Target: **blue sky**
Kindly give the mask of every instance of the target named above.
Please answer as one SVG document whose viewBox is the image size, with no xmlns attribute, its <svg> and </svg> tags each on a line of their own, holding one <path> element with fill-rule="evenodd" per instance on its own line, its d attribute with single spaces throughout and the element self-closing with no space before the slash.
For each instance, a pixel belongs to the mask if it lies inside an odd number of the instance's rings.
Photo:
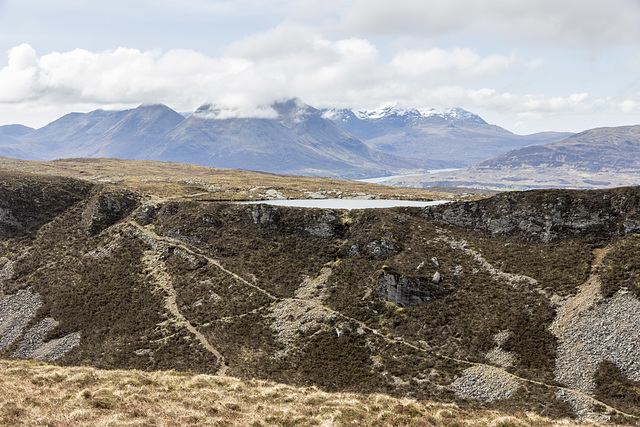
<svg viewBox="0 0 640 427">
<path fill-rule="evenodd" d="M 316 107 L 374 108 L 394 101 L 405 107 L 462 107 L 516 133 L 556 130 L 578 131 L 594 127 L 640 124 L 640 0 L 393 0 L 296 0 L 164 1 L 0 0 L 0 124 L 20 123 L 38 127 L 70 111 L 131 108 L 143 103 L 163 103 L 179 111 L 192 111 L 205 102 L 231 108 L 233 114 L 248 116 L 265 114 L 264 106 L 276 99 L 295 96 Z"/>
</svg>

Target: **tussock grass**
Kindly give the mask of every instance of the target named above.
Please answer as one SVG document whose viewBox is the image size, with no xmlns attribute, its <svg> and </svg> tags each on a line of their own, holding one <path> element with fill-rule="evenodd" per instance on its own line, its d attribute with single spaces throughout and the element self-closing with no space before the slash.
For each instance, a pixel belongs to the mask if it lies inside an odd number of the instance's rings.
<svg viewBox="0 0 640 427">
<path fill-rule="evenodd" d="M 522 426 L 595 425 L 566 420 L 554 421 L 531 414 L 519 413 L 511 416 L 493 411 L 471 411 L 463 410 L 454 405 L 395 398 L 380 394 L 325 393 L 315 388 L 300 388 L 259 380 L 239 380 L 234 378 L 164 371 L 147 372 L 131 370 L 102 370 L 86 367 L 63 367 L 28 361 L 0 361 L 0 425 L 66 426 L 85 425 L 103 426 L 142 425 L 175 426 L 184 425 L 257 426 L 329 426 L 356 425 L 379 426 Z"/>
</svg>

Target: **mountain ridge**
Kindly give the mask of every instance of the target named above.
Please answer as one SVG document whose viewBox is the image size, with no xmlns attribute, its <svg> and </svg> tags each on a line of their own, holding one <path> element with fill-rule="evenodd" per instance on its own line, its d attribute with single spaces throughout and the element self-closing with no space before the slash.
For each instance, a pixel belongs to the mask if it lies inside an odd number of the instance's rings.
<svg viewBox="0 0 640 427">
<path fill-rule="evenodd" d="M 382 151 L 406 157 L 439 162 L 443 168 L 468 166 L 479 161 L 525 146 L 560 140 L 572 134 L 559 132 L 545 132 L 528 135 L 517 135 L 498 126 L 489 124 L 479 116 L 460 108 L 452 108 L 439 110 L 423 108 L 401 109 L 396 104 L 373 110 L 323 109 L 326 116 L 344 129 L 362 140 L 370 146 Z"/>
<path fill-rule="evenodd" d="M 209 114 L 216 107 L 206 104 L 187 118 L 163 105 L 143 105 L 135 109 L 113 112 L 98 110 L 87 113 L 70 113 L 37 130 L 23 129 L 22 136 L 17 136 L 16 128 L 0 129 L 0 153 L 15 157 L 42 160 L 76 157 L 109 157 L 181 161 L 209 166 L 251 169 L 278 173 L 358 177 L 383 176 L 395 172 L 424 170 L 427 164 L 378 152 L 322 117 L 319 111 L 295 99 L 272 104 L 279 112 L 277 118 L 216 118 Z"/>
<path fill-rule="evenodd" d="M 594 128 L 579 133 L 560 141 L 517 149 L 477 163 L 467 168 L 452 172 L 404 178 L 395 181 L 395 184 L 414 186 L 452 186 L 479 187 L 503 190 L 508 189 L 559 188 L 611 188 L 630 185 L 637 185 L 640 179 L 640 125 Z"/>
<path fill-rule="evenodd" d="M 95 110 L 88 113 L 70 113 L 38 129 L 12 126 L 0 126 L 0 155 L 25 159 L 44 160 L 77 157 L 108 157 L 189 162 L 206 166 L 251 169 L 277 173 L 358 178 L 386 176 L 462 166 L 474 159 L 484 159 L 496 152 L 502 153 L 513 146 L 556 139 L 557 135 L 551 134 L 522 138 L 496 126 L 488 124 L 478 116 L 458 108 L 439 111 L 432 109 L 402 109 L 394 106 L 368 111 L 340 110 L 354 126 L 337 119 L 338 110 L 320 110 L 305 104 L 299 99 L 291 98 L 278 101 L 255 113 L 258 117 L 245 117 L 240 110 L 232 110 L 211 104 L 204 104 L 191 115 L 180 114 L 161 104 L 142 105 L 134 109 L 118 111 Z"/>
</svg>

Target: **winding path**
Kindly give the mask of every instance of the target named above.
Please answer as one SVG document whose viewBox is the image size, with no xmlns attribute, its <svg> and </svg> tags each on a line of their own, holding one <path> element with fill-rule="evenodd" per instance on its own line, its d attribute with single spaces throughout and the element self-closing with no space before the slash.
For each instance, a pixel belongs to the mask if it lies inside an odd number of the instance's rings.
<svg viewBox="0 0 640 427">
<path fill-rule="evenodd" d="M 409 342 L 403 339 L 381 335 L 378 331 L 368 326 L 363 322 L 355 318 L 333 311 L 342 319 L 354 322 L 364 330 L 369 332 L 386 342 L 395 346 L 403 346 L 447 360 L 470 366 L 478 366 L 498 370 L 520 382 L 538 385 L 550 389 L 574 394 L 595 404 L 600 405 L 610 412 L 634 419 L 640 419 L 640 417 L 622 411 L 594 398 L 588 394 L 576 389 L 554 385 L 515 375 L 499 367 L 483 363 L 454 358 Z M 217 260 L 210 257 L 197 248 L 188 247 L 184 242 L 174 238 L 160 236 L 130 219 L 125 224 L 132 227 L 145 237 L 148 244 L 150 238 L 160 246 L 168 246 L 181 249 L 192 255 L 205 260 L 233 278 L 265 295 L 274 302 L 279 302 L 287 300 L 303 300 L 307 302 L 311 301 L 324 309 L 333 310 L 326 306 L 318 299 L 311 300 L 304 298 L 281 298 L 274 295 L 257 285 L 248 281 L 236 273 L 226 268 Z M 167 273 L 160 268 L 158 283 L 167 294 L 166 307 L 200 342 L 205 348 L 217 357 L 220 362 L 221 367 L 218 374 L 224 375 L 227 369 L 224 356 L 211 345 L 206 339 L 180 312 L 176 302 L 176 292 Z M 536 280 L 527 276 L 505 273 L 491 265 L 477 252 L 465 247 L 464 242 L 459 242 L 447 236 L 443 236 L 446 243 L 458 247 L 478 262 L 497 279 L 505 280 L 513 286 L 529 285 L 533 286 L 537 284 Z M 609 249 L 605 249 L 596 253 L 594 264 L 592 268 L 592 277 Z M 149 262 L 162 265 L 157 250 L 155 255 L 150 255 Z M 153 204 L 167 200 L 154 197 Z M 594 286 L 596 279 L 588 281 L 585 285 Z"/>
</svg>

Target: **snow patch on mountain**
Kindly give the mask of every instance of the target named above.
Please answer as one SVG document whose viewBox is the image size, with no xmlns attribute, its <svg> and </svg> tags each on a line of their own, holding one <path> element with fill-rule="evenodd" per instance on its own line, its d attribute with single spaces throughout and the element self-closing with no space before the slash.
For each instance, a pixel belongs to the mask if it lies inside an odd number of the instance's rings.
<svg viewBox="0 0 640 427">
<path fill-rule="evenodd" d="M 375 120 L 391 118 L 401 118 L 407 121 L 417 121 L 434 117 L 446 120 L 462 120 L 475 122 L 485 124 L 486 122 L 478 116 L 461 108 L 448 108 L 444 109 L 428 108 L 417 108 L 405 109 L 398 107 L 397 103 L 384 105 L 376 109 L 370 110 L 360 110 L 354 111 L 354 115 L 362 120 Z"/>
<path fill-rule="evenodd" d="M 335 121 L 340 121 L 345 122 L 356 119 L 366 121 L 399 120 L 409 123 L 418 123 L 425 120 L 434 118 L 449 121 L 463 121 L 472 122 L 480 124 L 487 124 L 482 118 L 472 113 L 461 108 L 448 108 L 444 109 L 428 108 L 417 108 L 405 109 L 398 106 L 398 103 L 389 103 L 372 110 L 362 109 L 358 110 L 340 109 L 327 109 L 323 111 L 323 117 Z"/>
</svg>

